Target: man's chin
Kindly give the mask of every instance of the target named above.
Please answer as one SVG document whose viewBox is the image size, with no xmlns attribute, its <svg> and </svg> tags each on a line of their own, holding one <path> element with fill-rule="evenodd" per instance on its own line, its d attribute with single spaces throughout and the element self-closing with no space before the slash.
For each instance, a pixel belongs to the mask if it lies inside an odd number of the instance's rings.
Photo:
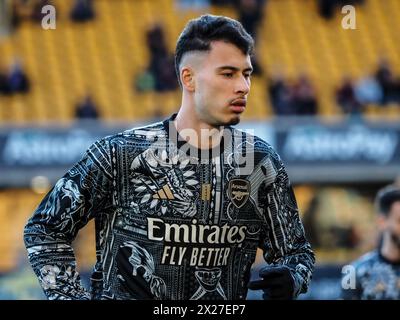
<svg viewBox="0 0 400 320">
<path fill-rule="evenodd" d="M 232 120 L 231 121 L 229 124 L 230 125 L 238 125 L 236 124 L 240 123 L 240 117 L 239 116 L 237 117 Z"/>
<path fill-rule="evenodd" d="M 235 115 L 230 115 L 229 118 L 221 119 L 213 124 L 216 126 L 217 127 L 230 126 L 237 125 L 240 121 L 240 115 L 238 114 L 233 114 Z"/>
<path fill-rule="evenodd" d="M 230 125 L 228 126 L 236 125 L 240 122 L 241 118 L 240 120 L 240 114 L 236 114 L 232 115 L 225 125 Z"/>
</svg>

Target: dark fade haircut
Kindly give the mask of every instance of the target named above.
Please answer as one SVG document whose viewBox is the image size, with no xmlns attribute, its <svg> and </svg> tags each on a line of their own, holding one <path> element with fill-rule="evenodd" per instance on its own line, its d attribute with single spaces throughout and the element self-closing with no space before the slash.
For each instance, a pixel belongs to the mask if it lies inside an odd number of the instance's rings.
<svg viewBox="0 0 400 320">
<path fill-rule="evenodd" d="M 224 41 L 234 45 L 242 51 L 246 55 L 252 55 L 254 48 L 254 41 L 250 34 L 248 34 L 240 22 L 224 16 L 217 16 L 208 14 L 189 21 L 183 30 L 178 39 L 175 52 L 175 70 L 177 75 L 178 81 L 181 86 L 179 67 L 184 54 L 191 51 L 207 51 L 211 50 L 211 41 Z"/>
<path fill-rule="evenodd" d="M 393 184 L 386 186 L 378 191 L 375 201 L 375 204 L 377 212 L 387 217 L 390 211 L 392 206 L 396 201 L 400 201 L 400 186 Z"/>
</svg>

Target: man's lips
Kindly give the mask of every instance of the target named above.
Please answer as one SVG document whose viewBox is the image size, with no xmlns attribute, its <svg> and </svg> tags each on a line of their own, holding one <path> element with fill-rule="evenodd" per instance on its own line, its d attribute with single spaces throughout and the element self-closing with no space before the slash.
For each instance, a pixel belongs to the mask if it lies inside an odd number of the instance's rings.
<svg viewBox="0 0 400 320">
<path fill-rule="evenodd" d="M 246 99 L 234 99 L 230 104 L 230 109 L 235 112 L 240 113 L 244 111 L 247 103 Z"/>
</svg>

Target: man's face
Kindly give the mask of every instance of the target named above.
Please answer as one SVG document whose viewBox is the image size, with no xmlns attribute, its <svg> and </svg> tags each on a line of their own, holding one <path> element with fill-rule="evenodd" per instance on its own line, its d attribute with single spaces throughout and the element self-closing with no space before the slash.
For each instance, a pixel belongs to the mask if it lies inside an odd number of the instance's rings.
<svg viewBox="0 0 400 320">
<path fill-rule="evenodd" d="M 194 72 L 194 81 L 195 85 L 194 94 L 195 108 L 199 120 L 211 126 L 215 127 L 227 125 L 234 125 L 239 123 L 241 113 L 246 109 L 247 98 L 250 88 L 250 76 L 252 69 L 249 55 L 243 54 L 241 50 L 232 44 L 221 41 L 215 41 L 211 43 L 211 50 L 206 53 L 199 53 L 204 55 Z"/>
<path fill-rule="evenodd" d="M 400 249 L 400 201 L 397 201 L 392 204 L 391 209 L 388 215 L 385 220 L 385 231 L 389 233 L 392 242 L 398 246 Z"/>
</svg>

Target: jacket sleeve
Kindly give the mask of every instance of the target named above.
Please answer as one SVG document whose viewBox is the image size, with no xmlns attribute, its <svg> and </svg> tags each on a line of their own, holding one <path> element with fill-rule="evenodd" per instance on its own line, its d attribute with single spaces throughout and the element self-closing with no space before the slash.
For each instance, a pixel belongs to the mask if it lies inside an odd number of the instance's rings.
<svg viewBox="0 0 400 320">
<path fill-rule="evenodd" d="M 260 190 L 262 194 L 258 197 L 261 200 L 264 213 L 262 218 L 264 223 L 263 233 L 260 246 L 263 251 L 265 260 L 269 264 L 279 266 L 279 265 L 288 267 L 293 278 L 294 288 L 293 297 L 295 298 L 301 293 L 306 293 L 314 269 L 315 257 L 310 245 L 305 236 L 303 225 L 300 219 L 296 199 L 286 171 L 284 166 L 278 155 L 272 150 L 269 169 L 272 173 L 273 181 Z"/>
<path fill-rule="evenodd" d="M 90 299 L 90 295 L 82 286 L 79 275 L 76 269 L 76 263 L 74 253 L 71 244 L 80 229 L 86 225 L 88 221 L 97 215 L 110 203 L 112 186 L 111 165 L 109 148 L 107 140 L 100 140 L 92 145 L 86 152 L 80 161 L 73 166 L 55 185 L 44 198 L 26 224 L 24 231 L 24 239 L 30 263 L 48 299 Z"/>
</svg>

